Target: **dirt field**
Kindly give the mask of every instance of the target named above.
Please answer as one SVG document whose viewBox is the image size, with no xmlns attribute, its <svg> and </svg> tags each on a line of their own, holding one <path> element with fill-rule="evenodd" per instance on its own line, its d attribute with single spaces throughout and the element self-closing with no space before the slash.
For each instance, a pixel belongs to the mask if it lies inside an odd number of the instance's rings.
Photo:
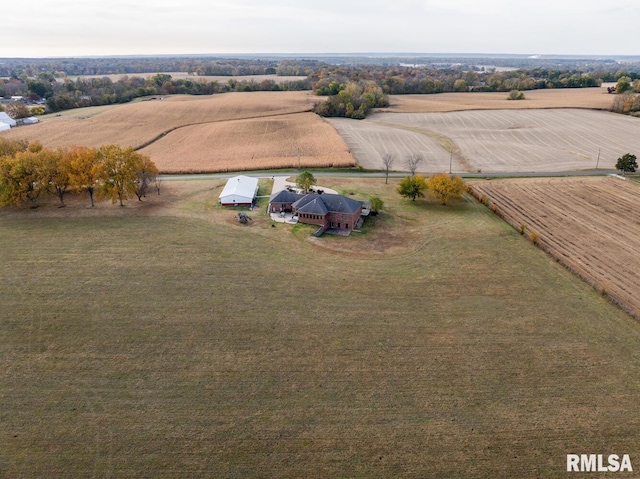
<svg viewBox="0 0 640 479">
<path fill-rule="evenodd" d="M 472 183 L 474 188 L 479 194 L 487 196 L 511 224 L 516 228 L 526 224 L 527 234 L 534 232 L 540 234 L 539 245 L 598 289 L 604 291 L 635 315 L 640 315 L 640 278 L 637 273 L 640 268 L 640 223 L 637 219 L 640 212 L 640 186 L 638 182 L 609 177 L 605 178 L 567 178 L 500 180 Z"/>
<path fill-rule="evenodd" d="M 395 168 L 402 169 L 402 161 L 409 153 L 422 152 L 426 160 L 419 170 L 427 172 L 448 171 L 450 151 L 453 151 L 453 172 L 530 172 L 592 169 L 596 167 L 614 169 L 617 158 L 630 151 L 640 151 L 640 119 L 602 111 L 575 109 L 544 109 L 539 110 L 523 110 L 467 111 L 443 113 L 377 113 L 362 121 L 341 119 L 333 120 L 335 127 L 345 139 L 358 162 L 366 168 L 381 168 L 381 156 L 388 151 L 397 156 Z"/>
<path fill-rule="evenodd" d="M 556 89 L 525 91 L 525 100 L 513 101 L 507 100 L 508 92 L 498 92 L 447 93 L 427 95 L 391 95 L 390 100 L 390 107 L 380 111 L 403 113 L 426 113 L 471 110 L 497 109 L 501 110 L 510 109 L 580 108 L 609 110 L 613 103 L 614 96 L 607 93 L 606 88 L 563 89 Z"/>
<path fill-rule="evenodd" d="M 233 219 L 235 211 L 214 206 L 224 180 L 163 183 L 161 194 L 121 207 L 101 203 L 94 209 L 73 202 L 65 209 L 55 208 L 55 199 L 35 210 L 0 210 L 0 309 L 0 477 L 114 477 L 368 477 L 437 477 L 494 478 L 565 477 L 567 452 L 629 453 L 635 470 L 640 460 L 640 325 L 532 245 L 476 201 L 461 201 L 444 208 L 435 202 L 402 200 L 395 192 L 397 181 L 322 178 L 322 183 L 356 197 L 374 193 L 384 198 L 386 209 L 364 233 L 311 240 L 303 230 L 271 225 L 263 210 L 252 212 L 253 225 L 241 226 Z"/>
<path fill-rule="evenodd" d="M 162 172 L 172 173 L 202 171 L 225 171 L 256 170 L 289 167 L 298 168 L 297 148 L 301 154 L 300 163 L 302 167 L 347 167 L 354 166 L 354 160 L 346 145 L 329 124 L 313 113 L 301 113 L 261 119 L 237 120 L 204 124 L 181 128 L 172 132 L 140 151 L 152 157 Z"/>
</svg>

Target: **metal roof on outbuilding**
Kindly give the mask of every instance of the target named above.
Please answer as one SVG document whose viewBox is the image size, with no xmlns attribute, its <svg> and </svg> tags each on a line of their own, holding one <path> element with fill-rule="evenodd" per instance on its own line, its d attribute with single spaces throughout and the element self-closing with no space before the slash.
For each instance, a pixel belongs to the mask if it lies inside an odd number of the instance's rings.
<svg viewBox="0 0 640 479">
<path fill-rule="evenodd" d="M 256 195 L 258 187 L 258 179 L 242 175 L 238 175 L 229 179 L 219 197 L 224 204 L 224 198 L 237 197 L 246 198 L 248 202 L 252 202 Z"/>
</svg>

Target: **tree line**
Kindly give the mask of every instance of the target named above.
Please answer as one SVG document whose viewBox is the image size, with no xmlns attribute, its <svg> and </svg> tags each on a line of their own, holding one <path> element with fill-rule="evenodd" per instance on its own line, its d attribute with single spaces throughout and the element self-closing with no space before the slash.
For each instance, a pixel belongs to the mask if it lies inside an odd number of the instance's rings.
<svg viewBox="0 0 640 479">
<path fill-rule="evenodd" d="M 13 141 L 0 138 L 0 206 L 9 206 L 27 203 L 34 208 L 38 206 L 37 200 L 43 193 L 56 194 L 61 207 L 65 207 L 64 196 L 70 192 L 86 192 L 91 206 L 95 206 L 95 199 L 105 199 L 123 206 L 125 201 L 135 196 L 141 201 L 151 187 L 155 187 L 159 194 L 158 169 L 148 156 L 135 152 L 132 147 L 124 148 L 114 144 L 104 145 L 96 149 L 79 146 L 72 146 L 57 149 L 45 148 L 38 142 L 30 142 L 23 140 Z"/>
<path fill-rule="evenodd" d="M 310 83 L 306 80 L 278 83 L 270 79 L 259 81 L 230 79 L 226 82 L 210 81 L 196 78 L 174 79 L 169 74 L 157 74 L 149 78 L 133 77 L 126 76 L 114 82 L 108 77 L 68 79 L 61 82 L 54 81 L 43 84 L 35 91 L 32 85 L 29 89 L 29 99 L 47 97 L 46 104 L 51 112 L 89 106 L 97 106 L 128 102 L 136 98 L 149 96 L 178 94 L 193 95 L 209 95 L 228 92 L 273 91 L 289 91 L 310 90 Z"/>
<path fill-rule="evenodd" d="M 371 66 L 363 67 L 331 66 L 318 69 L 309 75 L 314 91 L 318 94 L 324 94 L 332 89 L 331 84 L 345 84 L 349 82 L 372 81 L 382 88 L 384 94 L 427 94 L 449 92 L 478 91 L 491 92 L 508 92 L 514 90 L 526 90 L 552 88 L 579 88 L 600 86 L 603 81 L 614 81 L 623 76 L 639 78 L 637 74 L 621 71 L 614 73 L 603 71 L 585 73 L 578 71 L 543 69 L 503 71 L 498 72 L 491 70 L 484 71 L 451 69 Z"/>
<path fill-rule="evenodd" d="M 309 59 L 241 58 L 243 59 L 207 57 L 136 57 L 132 58 L 114 57 L 94 58 L 21 59 L 0 59 L 0 77 L 20 78 L 25 77 L 32 78 L 43 72 L 50 72 L 59 79 L 68 76 L 87 76 L 121 74 L 129 75 L 153 72 L 183 72 L 198 75 L 221 75 L 225 76 L 264 75 L 305 76 L 323 63 L 317 60 Z"/>
</svg>

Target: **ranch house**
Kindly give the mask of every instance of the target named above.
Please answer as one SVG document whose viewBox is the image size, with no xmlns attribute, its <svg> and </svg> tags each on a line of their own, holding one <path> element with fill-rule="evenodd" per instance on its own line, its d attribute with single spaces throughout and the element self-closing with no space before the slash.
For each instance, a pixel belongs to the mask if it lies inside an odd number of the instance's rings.
<svg viewBox="0 0 640 479">
<path fill-rule="evenodd" d="M 331 229 L 345 232 L 349 232 L 358 226 L 362 220 L 364 203 L 341 195 L 311 193 L 304 195 L 284 190 L 275 194 L 270 198 L 269 209 L 270 213 L 290 212 L 297 217 L 299 222 L 320 226 L 317 235 Z"/>
</svg>

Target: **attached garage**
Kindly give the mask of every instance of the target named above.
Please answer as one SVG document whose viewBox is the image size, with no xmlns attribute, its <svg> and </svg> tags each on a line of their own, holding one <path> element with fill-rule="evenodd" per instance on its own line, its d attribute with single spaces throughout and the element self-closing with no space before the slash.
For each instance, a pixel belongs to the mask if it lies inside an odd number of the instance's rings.
<svg viewBox="0 0 640 479">
<path fill-rule="evenodd" d="M 241 175 L 230 178 L 227 182 L 220 196 L 220 204 L 224 206 L 251 206 L 253 203 L 256 197 L 258 189 L 258 180 L 259 179 Z"/>
</svg>

